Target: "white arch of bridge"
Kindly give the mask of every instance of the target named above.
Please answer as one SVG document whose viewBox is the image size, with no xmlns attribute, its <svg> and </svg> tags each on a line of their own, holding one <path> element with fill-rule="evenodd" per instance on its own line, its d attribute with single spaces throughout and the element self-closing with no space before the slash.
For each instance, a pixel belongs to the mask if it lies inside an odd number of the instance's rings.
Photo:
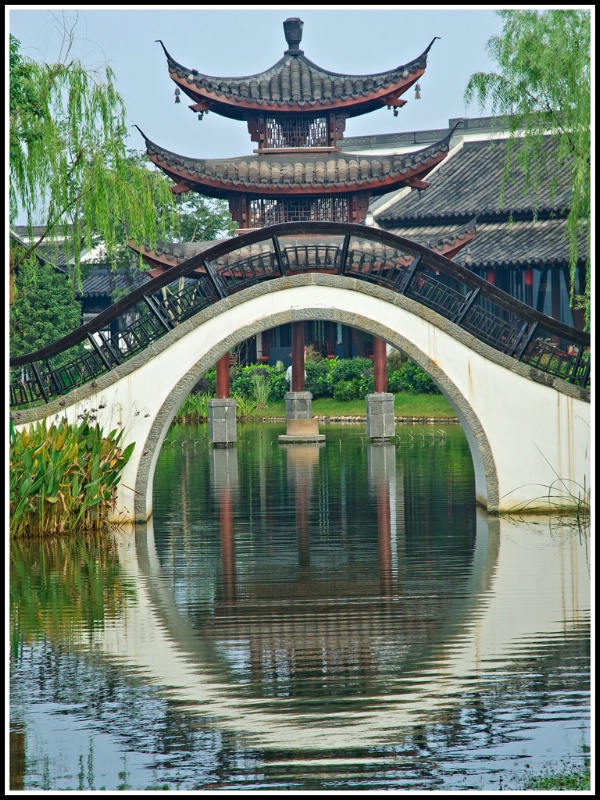
<svg viewBox="0 0 600 800">
<path fill-rule="evenodd" d="M 125 429 L 125 442 L 136 442 L 134 453 L 124 471 L 112 521 L 144 521 L 152 515 L 152 483 L 159 452 L 175 413 L 201 375 L 232 347 L 258 332 L 288 322 L 304 320 L 330 320 L 356 327 L 380 337 L 407 354 L 428 373 L 451 403 L 466 433 L 474 465 L 477 502 L 491 513 L 542 510 L 573 507 L 578 489 L 590 480 L 590 405 L 585 392 L 520 363 L 486 345 L 435 312 L 406 297 L 389 290 L 348 277 L 313 273 L 277 279 L 248 288 L 211 306 L 175 328 L 138 355 L 90 384 L 42 407 L 23 413 L 28 419 L 43 418 L 50 422 L 59 414 L 75 421 L 80 413 L 92 408 L 104 430 L 121 424 Z"/>
</svg>

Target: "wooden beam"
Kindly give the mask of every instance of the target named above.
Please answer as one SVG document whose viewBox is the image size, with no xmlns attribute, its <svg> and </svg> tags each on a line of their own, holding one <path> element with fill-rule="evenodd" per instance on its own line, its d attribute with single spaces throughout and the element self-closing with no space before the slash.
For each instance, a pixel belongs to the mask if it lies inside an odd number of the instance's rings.
<svg viewBox="0 0 600 800">
<path fill-rule="evenodd" d="M 410 178 L 406 180 L 406 185 L 412 187 L 410 188 L 425 189 L 430 186 L 430 183 L 417 178 Z"/>
</svg>

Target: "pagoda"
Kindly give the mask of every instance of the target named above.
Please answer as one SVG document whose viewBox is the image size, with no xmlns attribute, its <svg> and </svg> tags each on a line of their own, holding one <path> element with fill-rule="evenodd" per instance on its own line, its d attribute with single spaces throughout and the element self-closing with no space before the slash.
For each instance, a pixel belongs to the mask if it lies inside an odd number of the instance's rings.
<svg viewBox="0 0 600 800">
<path fill-rule="evenodd" d="M 428 54 L 435 40 L 415 59 L 385 72 L 365 75 L 348 75 L 331 72 L 310 61 L 300 47 L 304 22 L 296 17 L 283 21 L 287 49 L 280 60 L 267 70 L 253 75 L 232 78 L 208 76 L 175 61 L 161 42 L 175 89 L 176 104 L 184 94 L 192 101 L 189 107 L 201 121 L 208 112 L 246 122 L 251 141 L 257 144 L 252 155 L 229 158 L 203 159 L 188 157 L 169 151 L 144 136 L 148 158 L 174 182 L 173 193 L 194 191 L 206 196 L 227 200 L 240 234 L 277 223 L 315 221 L 365 224 L 370 198 L 403 188 L 427 189 L 426 175 L 448 155 L 451 135 L 434 144 L 413 152 L 396 155 L 367 155 L 343 152 L 340 146 L 347 119 L 386 107 L 395 113 L 407 102 L 402 96 L 413 86 L 419 98 L 419 79 L 425 72 Z M 183 244 L 139 249 L 153 277 L 188 258 L 207 243 Z M 291 327 L 292 378 L 291 393 L 304 394 L 304 322 L 294 322 Z M 384 340 L 373 339 L 373 355 L 376 393 L 387 393 Z M 217 399 L 227 399 L 229 390 L 229 357 L 223 357 L 217 364 Z M 437 251 L 449 257 L 467 240 L 449 237 Z"/>
</svg>

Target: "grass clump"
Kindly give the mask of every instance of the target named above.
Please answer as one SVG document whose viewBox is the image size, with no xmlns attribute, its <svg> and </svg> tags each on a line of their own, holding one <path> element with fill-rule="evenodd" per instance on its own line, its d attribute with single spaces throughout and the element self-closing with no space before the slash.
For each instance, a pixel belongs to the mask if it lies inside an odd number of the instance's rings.
<svg viewBox="0 0 600 800">
<path fill-rule="evenodd" d="M 115 430 L 105 435 L 98 424 L 92 425 L 86 414 L 79 424 L 71 424 L 65 419 L 47 428 L 43 422 L 38 422 L 18 432 L 10 421 L 10 538 L 63 534 L 83 530 L 99 530 L 105 527 L 108 514 L 114 507 L 119 478 L 134 449 L 134 442 L 122 449 L 121 444 L 124 432 Z"/>
<path fill-rule="evenodd" d="M 523 789 L 537 791 L 589 791 L 591 787 L 591 773 L 589 760 L 587 758 L 582 766 L 565 764 L 562 768 L 545 770 L 540 774 L 526 776 L 523 782 Z"/>
</svg>

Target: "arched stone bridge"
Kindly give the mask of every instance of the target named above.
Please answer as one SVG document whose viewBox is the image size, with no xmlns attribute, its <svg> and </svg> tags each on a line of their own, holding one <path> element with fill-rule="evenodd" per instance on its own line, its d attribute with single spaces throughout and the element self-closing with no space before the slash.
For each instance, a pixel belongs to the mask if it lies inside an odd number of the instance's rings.
<svg viewBox="0 0 600 800">
<path fill-rule="evenodd" d="M 34 353 L 11 360 L 11 417 L 17 428 L 39 419 L 50 423 L 61 416 L 73 421 L 87 411 L 106 431 L 123 425 L 127 442 L 136 442 L 134 453 L 123 474 L 114 515 L 115 521 L 144 521 L 152 514 L 152 481 L 160 448 L 177 409 L 199 378 L 226 352 L 252 335 L 283 323 L 304 320 L 332 320 L 370 332 L 403 351 L 426 371 L 450 401 L 466 433 L 474 463 L 477 501 L 491 513 L 572 507 L 590 479 L 590 337 L 528 307 L 434 251 L 392 234 L 360 225 L 312 222 L 279 224 L 222 241 L 148 282 L 63 339 Z M 119 336 L 111 339 L 101 332 L 119 319 Z"/>
</svg>

